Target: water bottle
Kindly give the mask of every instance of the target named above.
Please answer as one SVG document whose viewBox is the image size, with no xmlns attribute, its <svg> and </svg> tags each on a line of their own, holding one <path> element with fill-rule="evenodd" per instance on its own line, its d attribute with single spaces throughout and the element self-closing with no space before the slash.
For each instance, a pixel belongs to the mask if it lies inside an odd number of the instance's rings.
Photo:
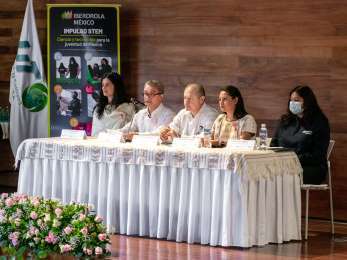
<svg viewBox="0 0 347 260">
<path fill-rule="evenodd" d="M 259 147 L 261 150 L 265 150 L 267 146 L 267 140 L 268 134 L 266 126 L 267 125 L 263 123 L 262 122 L 261 127 L 259 131 Z"/>
<path fill-rule="evenodd" d="M 203 136 L 203 147 L 210 148 L 211 148 L 211 130 L 209 129 L 204 129 Z"/>
</svg>

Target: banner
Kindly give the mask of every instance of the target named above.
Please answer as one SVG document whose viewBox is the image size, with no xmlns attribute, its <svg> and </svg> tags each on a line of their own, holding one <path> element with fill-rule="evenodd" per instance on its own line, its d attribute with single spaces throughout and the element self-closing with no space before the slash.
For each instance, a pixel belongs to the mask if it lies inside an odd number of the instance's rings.
<svg viewBox="0 0 347 260">
<path fill-rule="evenodd" d="M 13 154 L 16 155 L 17 148 L 22 141 L 28 138 L 47 137 L 48 133 L 47 119 L 48 115 L 47 109 L 48 93 L 45 81 L 41 50 L 36 25 L 32 0 L 28 0 L 25 13 L 16 59 L 11 72 L 9 101 L 11 105 L 10 120 L 10 141 Z"/>
<path fill-rule="evenodd" d="M 99 93 L 101 85 L 101 79 L 104 74 L 113 71 L 120 73 L 119 42 L 119 5 L 74 5 L 48 4 L 48 71 L 50 119 L 50 136 L 59 136 L 62 129 L 72 129 L 85 130 L 89 136 L 91 131 L 93 109 L 94 109 Z"/>
</svg>

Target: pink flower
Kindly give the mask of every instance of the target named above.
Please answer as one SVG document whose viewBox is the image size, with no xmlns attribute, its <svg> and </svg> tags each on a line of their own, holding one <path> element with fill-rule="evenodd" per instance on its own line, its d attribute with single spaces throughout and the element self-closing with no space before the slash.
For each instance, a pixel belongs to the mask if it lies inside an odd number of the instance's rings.
<svg viewBox="0 0 347 260">
<path fill-rule="evenodd" d="M 31 199 L 31 203 L 35 206 L 33 207 L 38 207 L 40 205 L 40 201 L 38 197 L 34 197 Z"/>
<path fill-rule="evenodd" d="M 96 247 L 95 250 L 95 254 L 98 255 L 102 254 L 103 253 L 103 249 L 100 247 Z"/>
<path fill-rule="evenodd" d="M 56 244 L 56 243 L 58 239 L 52 232 L 49 232 L 48 236 L 46 236 L 45 240 L 47 243 Z"/>
<path fill-rule="evenodd" d="M 5 203 L 7 207 L 11 207 L 14 203 L 14 200 L 11 198 L 7 198 L 5 201 Z"/>
<path fill-rule="evenodd" d="M 19 232 L 12 232 L 14 233 L 10 233 L 8 237 L 11 241 L 11 242 L 13 245 L 14 246 L 18 245 Z"/>
<path fill-rule="evenodd" d="M 6 222 L 7 218 L 6 220 L 6 217 L 1 214 L 0 215 L 0 223 Z"/>
<path fill-rule="evenodd" d="M 17 246 L 18 244 L 18 240 L 16 239 L 12 239 L 11 242 L 13 245 L 13 246 Z"/>
<path fill-rule="evenodd" d="M 36 220 L 38 216 L 36 212 L 34 211 L 33 210 L 30 214 L 30 218 L 34 220 Z"/>
<path fill-rule="evenodd" d="M 103 221 L 103 218 L 100 216 L 96 216 L 95 219 L 95 221 L 99 223 Z"/>
<path fill-rule="evenodd" d="M 18 239 L 19 237 L 19 232 L 13 232 L 9 234 L 8 238 L 12 240 L 13 239 Z"/>
<path fill-rule="evenodd" d="M 102 233 L 98 235 L 98 239 L 101 241 L 105 241 L 107 239 L 107 235 L 104 233 Z"/>
<path fill-rule="evenodd" d="M 2 193 L 1 195 L 1 199 L 5 199 L 8 198 L 9 194 L 8 196 L 8 193 Z"/>
<path fill-rule="evenodd" d="M 55 213 L 59 218 L 61 216 L 62 212 L 63 212 L 61 208 L 57 208 L 55 209 Z"/>
<path fill-rule="evenodd" d="M 32 235 L 38 235 L 39 234 L 39 230 L 36 228 L 32 226 L 30 226 L 29 230 L 29 234 Z"/>
<path fill-rule="evenodd" d="M 20 200 L 20 196 L 19 195 L 14 193 L 12 197 L 12 199 L 16 202 L 18 202 Z"/>
<path fill-rule="evenodd" d="M 60 246 L 61 252 L 62 253 L 70 252 L 72 249 L 71 245 L 67 244 L 62 245 Z"/>
<path fill-rule="evenodd" d="M 69 235 L 73 230 L 70 226 L 68 226 L 65 228 L 64 229 L 65 234 Z"/>
<path fill-rule="evenodd" d="M 84 220 L 86 216 L 85 215 L 81 213 L 79 216 L 79 220 L 82 221 Z"/>
<path fill-rule="evenodd" d="M 19 197 L 19 203 L 23 204 L 27 202 L 28 198 L 28 196 L 26 195 L 21 195 L 17 196 Z"/>
<path fill-rule="evenodd" d="M 86 236 L 88 233 L 88 229 L 89 228 L 85 227 L 80 230 L 83 235 Z"/>
</svg>

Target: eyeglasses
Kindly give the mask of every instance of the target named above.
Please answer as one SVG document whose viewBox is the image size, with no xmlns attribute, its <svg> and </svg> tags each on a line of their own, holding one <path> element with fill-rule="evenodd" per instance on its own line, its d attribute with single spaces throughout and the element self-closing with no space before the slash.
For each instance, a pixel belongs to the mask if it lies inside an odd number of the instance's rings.
<svg viewBox="0 0 347 260">
<path fill-rule="evenodd" d="M 142 93 L 143 95 L 144 96 L 149 98 L 153 98 L 153 97 L 158 95 L 162 95 L 163 94 L 159 92 L 157 93 L 144 93 L 146 92 Z"/>
</svg>

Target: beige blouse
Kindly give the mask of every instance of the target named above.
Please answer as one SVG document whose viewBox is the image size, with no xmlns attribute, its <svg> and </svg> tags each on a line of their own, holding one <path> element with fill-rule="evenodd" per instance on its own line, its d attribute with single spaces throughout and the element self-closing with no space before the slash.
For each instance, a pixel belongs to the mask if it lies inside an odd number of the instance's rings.
<svg viewBox="0 0 347 260">
<path fill-rule="evenodd" d="M 214 140 L 218 140 L 221 142 L 227 142 L 228 139 L 239 139 L 241 135 L 242 132 L 256 133 L 257 131 L 257 125 L 255 120 L 254 117 L 248 114 L 246 115 L 242 118 L 238 120 L 232 121 L 228 121 L 226 117 L 226 114 L 220 114 L 214 122 L 211 133 Z"/>
</svg>

